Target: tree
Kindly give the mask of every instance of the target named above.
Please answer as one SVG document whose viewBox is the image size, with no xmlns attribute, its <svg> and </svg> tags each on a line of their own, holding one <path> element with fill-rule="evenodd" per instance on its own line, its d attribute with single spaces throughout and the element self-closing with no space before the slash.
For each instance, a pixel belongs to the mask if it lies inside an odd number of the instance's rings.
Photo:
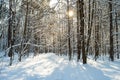
<svg viewBox="0 0 120 80">
<path fill-rule="evenodd" d="M 12 47 L 13 43 L 12 34 L 12 22 L 13 24 L 12 19 L 12 0 L 9 0 L 9 18 L 8 22 L 9 20 L 8 24 L 9 22 L 8 29 L 8 46 L 9 50 L 8 55 L 10 58 L 10 65 L 12 65 L 13 52 L 13 48 Z"/>
<path fill-rule="evenodd" d="M 114 52 L 113 47 L 114 49 L 113 44 L 113 22 L 112 9 L 112 0 L 109 0 L 109 14 L 110 26 L 110 51 L 109 49 L 110 59 L 112 61 L 114 61 Z"/>
<path fill-rule="evenodd" d="M 21 40 L 21 44 L 20 49 L 21 50 L 19 54 L 19 61 L 21 61 L 22 54 L 23 54 L 26 47 L 25 44 L 22 44 L 26 42 L 27 30 L 28 17 L 28 8 L 29 10 L 28 5 L 29 5 L 28 0 L 26 2 L 26 8 L 25 19 L 24 28 Z"/>
<path fill-rule="evenodd" d="M 97 2 L 95 2 L 95 16 L 96 14 L 95 18 L 95 22 L 94 20 L 95 24 L 95 59 L 96 61 L 99 55 L 100 55 L 99 52 L 99 47 L 100 44 L 99 41 L 100 43 L 99 38 L 100 31 L 99 33 L 100 23 L 99 24 L 100 20 L 98 15 L 100 12 L 100 10 L 96 8 L 98 8 Z"/>
<path fill-rule="evenodd" d="M 71 29 L 70 19 L 69 10 L 70 12 L 69 4 L 69 0 L 67 0 L 67 10 L 68 16 L 67 14 L 68 18 L 67 16 L 68 22 L 68 49 L 69 53 L 68 51 L 69 56 L 69 60 L 71 60 L 71 55 L 72 57 L 71 53 L 72 55 L 71 46 L 71 33 L 70 35 Z"/>
<path fill-rule="evenodd" d="M 78 0 L 76 4 L 77 4 L 77 61 L 81 60 L 80 59 L 81 51 L 81 47 L 80 34 L 80 15 L 79 17 L 80 13 L 79 11 L 80 7 L 80 3 L 79 0 Z"/>
<path fill-rule="evenodd" d="M 89 0 L 89 4 L 88 17 L 88 37 L 86 45 L 87 49 L 86 47 L 86 52 L 88 55 L 89 46 L 91 34 L 92 27 L 91 24 L 91 3 L 90 5 L 91 1 L 92 0 Z M 93 0 L 93 1 L 94 1 L 95 0 Z"/>
<path fill-rule="evenodd" d="M 117 13 L 115 13 L 115 18 L 116 30 L 116 50 L 118 60 L 119 58 L 119 51 L 118 40 L 119 40 L 118 33 L 118 28 L 119 30 L 118 26 L 117 15 Z"/>
<path fill-rule="evenodd" d="M 87 56 L 85 52 L 85 43 L 84 30 L 85 25 L 84 24 L 84 0 L 78 0 L 79 8 L 80 16 L 79 14 L 80 18 L 80 36 L 81 44 L 82 48 L 81 46 L 82 54 L 83 64 L 86 64 L 87 62 Z"/>
</svg>

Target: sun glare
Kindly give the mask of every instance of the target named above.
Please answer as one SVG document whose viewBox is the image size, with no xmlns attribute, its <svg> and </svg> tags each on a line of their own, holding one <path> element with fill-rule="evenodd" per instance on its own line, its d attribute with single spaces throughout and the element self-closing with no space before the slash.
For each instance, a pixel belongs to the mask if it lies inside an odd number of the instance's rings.
<svg viewBox="0 0 120 80">
<path fill-rule="evenodd" d="M 72 17 L 73 15 L 74 14 L 72 10 L 70 10 L 68 15 L 70 16 L 68 17 Z"/>
</svg>

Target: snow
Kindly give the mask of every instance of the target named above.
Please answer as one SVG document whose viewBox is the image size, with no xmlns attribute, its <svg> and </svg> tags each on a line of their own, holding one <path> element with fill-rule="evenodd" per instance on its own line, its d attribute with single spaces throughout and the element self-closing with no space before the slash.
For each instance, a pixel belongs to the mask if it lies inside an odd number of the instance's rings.
<svg viewBox="0 0 120 80">
<path fill-rule="evenodd" d="M 55 0 L 51 0 L 50 3 L 50 7 L 56 6 L 54 5 L 59 1 Z"/>
<path fill-rule="evenodd" d="M 49 53 L 45 54 L 39 54 L 38 56 L 34 57 L 30 57 L 26 59 L 22 60 L 22 62 L 17 63 L 17 62 L 10 66 L 6 65 L 9 63 L 8 58 L 4 58 L 3 61 L 0 62 L 0 80 L 120 80 L 120 60 L 114 61 L 116 62 L 103 61 L 101 60 L 95 61 L 91 59 L 88 59 L 88 64 L 85 64 L 85 65 L 80 62 L 75 62 L 77 61 L 73 59 L 73 60 L 69 62 L 67 57 L 65 56 L 58 56 L 52 53 Z"/>
</svg>

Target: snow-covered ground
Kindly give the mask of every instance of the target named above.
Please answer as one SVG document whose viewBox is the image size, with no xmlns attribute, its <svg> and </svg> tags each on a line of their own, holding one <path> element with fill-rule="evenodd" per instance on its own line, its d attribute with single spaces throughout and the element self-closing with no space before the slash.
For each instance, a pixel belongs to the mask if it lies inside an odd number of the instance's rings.
<svg viewBox="0 0 120 80">
<path fill-rule="evenodd" d="M 0 80 L 120 80 L 120 60 L 114 61 L 116 62 L 103 61 L 99 60 L 95 62 L 94 60 L 90 59 L 88 59 L 88 64 L 84 65 L 80 62 L 76 62 L 76 60 L 68 61 L 67 57 L 56 56 L 55 54 L 50 53 L 48 54 L 41 54 L 33 58 L 32 57 L 25 59 L 26 60 L 18 63 L 15 63 L 11 66 L 8 67 L 6 64 L 8 64 L 9 61 L 8 58 L 0 59 Z"/>
</svg>

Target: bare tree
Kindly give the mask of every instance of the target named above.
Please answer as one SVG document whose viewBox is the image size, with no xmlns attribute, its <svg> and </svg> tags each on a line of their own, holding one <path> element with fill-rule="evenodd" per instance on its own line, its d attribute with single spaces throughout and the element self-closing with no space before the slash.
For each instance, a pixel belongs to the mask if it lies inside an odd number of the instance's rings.
<svg viewBox="0 0 120 80">
<path fill-rule="evenodd" d="M 119 58 L 119 51 L 118 40 L 119 40 L 118 33 L 118 23 L 117 19 L 118 21 L 117 14 L 116 12 L 115 14 L 115 18 L 116 30 L 116 50 L 118 60 Z"/>
<path fill-rule="evenodd" d="M 81 46 L 82 52 L 83 65 L 84 64 L 88 63 L 87 62 L 87 56 L 85 52 L 85 41 L 84 30 L 85 24 L 84 26 L 85 22 L 84 24 L 84 17 L 85 19 L 84 14 L 84 0 L 80 0 L 79 3 L 80 4 L 79 8 L 80 16 L 79 14 L 80 18 L 80 36 L 81 44 L 82 48 Z"/>
<path fill-rule="evenodd" d="M 68 48 L 69 54 L 68 52 L 69 56 L 69 60 L 71 60 L 71 55 L 72 57 L 71 53 L 72 55 L 71 46 L 71 37 L 70 39 L 71 35 L 70 33 L 71 31 L 71 26 L 70 21 L 69 10 L 70 12 L 69 4 L 69 0 L 67 0 L 67 10 L 68 16 L 67 14 L 68 18 L 67 16 L 68 22 Z"/>
<path fill-rule="evenodd" d="M 113 43 L 113 23 L 112 19 L 113 21 L 112 10 L 112 0 L 109 0 L 109 10 L 110 18 L 109 16 L 110 24 L 110 51 L 109 52 L 110 56 L 110 60 L 113 61 L 114 61 L 114 56 Z"/>
<path fill-rule="evenodd" d="M 81 47 L 80 34 L 80 15 L 79 17 L 80 13 L 79 11 L 80 7 L 80 3 L 79 0 L 78 0 L 76 4 L 77 4 L 77 61 L 81 60 L 80 59 L 81 51 Z"/>
</svg>

